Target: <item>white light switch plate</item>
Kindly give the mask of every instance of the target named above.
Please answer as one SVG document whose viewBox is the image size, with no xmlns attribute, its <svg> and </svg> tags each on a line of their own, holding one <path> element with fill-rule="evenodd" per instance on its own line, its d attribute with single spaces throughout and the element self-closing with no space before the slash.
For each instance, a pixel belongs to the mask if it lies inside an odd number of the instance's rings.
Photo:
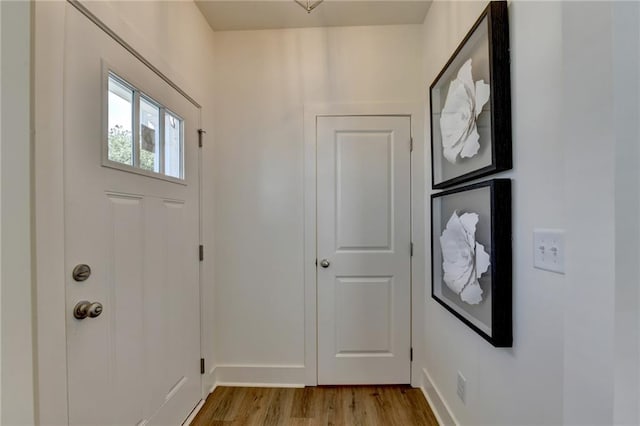
<svg viewBox="0 0 640 426">
<path fill-rule="evenodd" d="M 534 229 L 534 267 L 536 268 L 564 274 L 565 270 L 565 255 L 564 230 L 548 229 Z"/>
</svg>

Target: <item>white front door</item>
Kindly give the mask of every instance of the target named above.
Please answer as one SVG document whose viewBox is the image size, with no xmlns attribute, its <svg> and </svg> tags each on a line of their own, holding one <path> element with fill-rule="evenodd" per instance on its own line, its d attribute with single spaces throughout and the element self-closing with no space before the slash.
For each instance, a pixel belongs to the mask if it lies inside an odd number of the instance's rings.
<svg viewBox="0 0 640 426">
<path fill-rule="evenodd" d="M 410 118 L 403 116 L 341 116 L 317 118 L 317 249 L 318 260 L 317 277 L 318 311 L 318 384 L 389 384 L 410 382 L 410 132 Z"/>
<path fill-rule="evenodd" d="M 67 304 L 68 396 L 70 423 L 74 425 L 176 425 L 181 423 L 201 399 L 200 371 L 199 282 L 198 242 L 199 238 L 199 186 L 197 129 L 199 124 L 199 110 L 74 8 L 67 4 L 65 48 L 64 103 L 65 259 Z M 110 69 L 184 120 L 184 182 L 178 183 L 103 166 L 102 150 L 108 126 L 107 79 Z M 100 316 L 78 320 L 72 312 L 79 301 L 100 302 L 104 308 Z M 131 116 L 133 132 L 144 129 L 144 143 L 153 144 L 153 135 L 161 134 L 159 126 L 141 128 L 146 109 Z M 76 281 L 72 276 L 75 265 L 89 264 L 92 274 L 84 281 Z M 149 161 L 171 156 L 145 144 Z"/>
</svg>

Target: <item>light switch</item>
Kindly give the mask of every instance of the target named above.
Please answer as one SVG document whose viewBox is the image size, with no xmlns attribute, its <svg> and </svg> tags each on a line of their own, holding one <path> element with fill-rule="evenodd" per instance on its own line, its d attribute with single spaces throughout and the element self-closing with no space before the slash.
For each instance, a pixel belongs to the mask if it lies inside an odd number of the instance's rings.
<svg viewBox="0 0 640 426">
<path fill-rule="evenodd" d="M 564 231 L 555 229 L 534 229 L 534 267 L 536 268 L 564 274 L 565 270 L 564 262 L 565 258 Z"/>
</svg>

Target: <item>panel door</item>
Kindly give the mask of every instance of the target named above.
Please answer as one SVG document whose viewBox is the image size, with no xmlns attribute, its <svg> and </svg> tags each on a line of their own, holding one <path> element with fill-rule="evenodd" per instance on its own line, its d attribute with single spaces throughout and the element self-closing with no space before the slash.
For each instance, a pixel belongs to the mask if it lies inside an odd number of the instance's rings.
<svg viewBox="0 0 640 426">
<path fill-rule="evenodd" d="M 318 384 L 387 384 L 410 383 L 410 118 L 403 116 L 341 116 L 317 118 L 317 246 L 318 262 L 317 275 L 318 307 Z"/>
<path fill-rule="evenodd" d="M 69 415 L 71 425 L 176 425 L 181 423 L 201 399 L 199 360 L 200 356 L 198 243 L 199 239 L 199 190 L 197 132 L 200 111 L 70 5 L 67 5 L 67 25 L 65 39 L 64 114 L 65 267 L 67 272 L 67 307 L 66 311 L 68 359 Z M 107 122 L 106 81 L 108 70 L 112 70 L 184 119 L 184 183 L 178 183 L 102 166 L 102 151 Z M 79 301 L 101 302 L 104 310 L 99 317 L 77 320 L 71 312 Z M 93 271 L 87 280 L 79 282 L 72 279 L 72 271 L 77 264 L 88 264 Z"/>
</svg>

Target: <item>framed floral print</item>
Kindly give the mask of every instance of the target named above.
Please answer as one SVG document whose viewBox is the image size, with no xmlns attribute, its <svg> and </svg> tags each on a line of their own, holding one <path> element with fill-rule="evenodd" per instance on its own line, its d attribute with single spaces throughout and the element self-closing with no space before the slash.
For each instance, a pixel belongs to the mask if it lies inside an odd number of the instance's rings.
<svg viewBox="0 0 640 426">
<path fill-rule="evenodd" d="M 511 169 L 512 165 L 510 79 L 509 36 L 507 1 L 491 1 L 430 87 L 430 107 L 432 170 L 432 188 L 440 189 L 498 172 Z"/>
<path fill-rule="evenodd" d="M 432 287 L 432 297 L 445 308 L 495 347 L 512 347 L 512 310 L 511 181 L 507 179 L 495 179 L 431 195 Z"/>
</svg>

